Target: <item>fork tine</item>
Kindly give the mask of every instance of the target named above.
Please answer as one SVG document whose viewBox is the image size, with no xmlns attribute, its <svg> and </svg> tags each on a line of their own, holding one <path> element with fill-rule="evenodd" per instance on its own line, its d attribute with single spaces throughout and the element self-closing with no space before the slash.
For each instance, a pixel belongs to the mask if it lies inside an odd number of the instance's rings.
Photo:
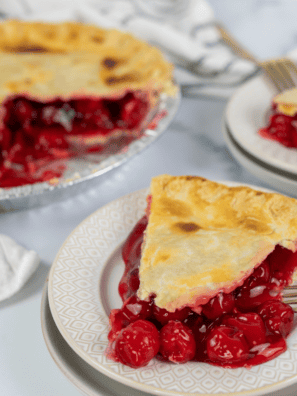
<svg viewBox="0 0 297 396">
<path fill-rule="evenodd" d="M 261 63 L 262 68 L 266 71 L 273 82 L 279 91 L 281 91 L 295 87 L 297 82 L 297 68 L 295 64 L 290 60 L 285 58 L 281 59 L 267 61 Z"/>
<path fill-rule="evenodd" d="M 283 290 L 287 291 L 285 290 L 291 290 L 296 291 L 296 297 L 297 295 L 297 285 L 296 284 L 292 284 L 294 285 L 286 286 L 287 287 Z"/>
<path fill-rule="evenodd" d="M 271 71 L 271 69 L 265 65 L 261 64 L 262 69 L 264 72 L 264 74 L 268 80 L 268 81 L 272 83 L 278 92 L 282 92 L 283 88 L 283 86 L 275 74 L 275 72 Z"/>
<path fill-rule="evenodd" d="M 289 59 L 285 59 L 285 61 L 284 63 L 287 68 L 288 72 L 290 75 L 293 81 L 294 86 L 297 86 L 297 67 L 295 63 Z"/>
<path fill-rule="evenodd" d="M 280 93 L 281 92 L 289 88 L 288 84 L 284 77 L 279 68 L 279 66 L 275 60 L 271 60 L 269 61 L 261 62 L 260 65 L 264 71 L 265 74 L 274 85 L 277 89 Z"/>
<path fill-rule="evenodd" d="M 283 289 L 283 296 L 282 301 L 285 303 L 290 305 L 295 312 L 297 312 L 297 285 L 295 282 L 294 284 Z"/>
<path fill-rule="evenodd" d="M 285 81 L 287 82 L 288 88 L 292 88 L 296 85 L 295 84 L 291 76 L 291 71 L 289 67 L 288 66 L 288 62 L 285 58 L 284 60 L 278 61 L 278 66 L 280 71 L 284 77 Z"/>
</svg>

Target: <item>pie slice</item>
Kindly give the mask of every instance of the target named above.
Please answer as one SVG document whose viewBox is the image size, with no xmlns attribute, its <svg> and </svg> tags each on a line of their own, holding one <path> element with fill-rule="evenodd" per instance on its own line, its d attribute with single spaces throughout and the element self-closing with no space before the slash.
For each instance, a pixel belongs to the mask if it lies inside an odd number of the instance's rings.
<svg viewBox="0 0 297 396">
<path fill-rule="evenodd" d="M 146 230 L 139 271 L 140 285 L 138 292 L 139 298 L 144 300 L 155 293 L 155 304 L 172 312 L 187 305 L 196 310 L 220 292 L 229 293 L 242 284 L 257 266 L 279 245 L 293 251 L 297 250 L 297 200 L 280 195 L 260 192 L 247 187 L 229 187 L 197 177 L 176 177 L 165 175 L 151 179 L 151 201 L 148 226 Z"/>
<path fill-rule="evenodd" d="M 159 50 L 127 33 L 76 23 L 65 22 L 55 24 L 10 20 L 0 24 L 0 144 L 1 148 L 0 187 L 8 187 L 47 180 L 55 176 L 60 176 L 62 171 L 61 161 L 68 158 L 96 152 L 111 152 L 116 148 L 124 146 L 141 135 L 143 126 L 149 122 L 154 107 L 158 102 L 161 95 L 175 95 L 176 89 L 172 80 L 173 67 L 166 61 Z"/>
<path fill-rule="evenodd" d="M 270 360 L 286 350 L 286 339 L 293 327 L 294 312 L 290 306 L 282 302 L 282 289 L 292 282 L 294 272 L 297 267 L 297 200 L 278 194 L 259 191 L 245 186 L 231 187 L 199 177 L 162 175 L 152 178 L 146 214 L 137 224 L 123 245 L 122 254 L 125 265 L 125 271 L 119 285 L 119 293 L 123 301 L 122 309 L 111 310 L 108 357 L 119 362 L 135 368 L 146 365 L 155 356 L 159 359 L 176 363 L 184 363 L 190 360 L 200 361 L 229 368 L 250 367 Z"/>
<path fill-rule="evenodd" d="M 263 137 L 270 140 L 274 140 L 287 147 L 297 148 L 297 88 L 293 88 L 293 89 L 285 91 L 273 98 L 271 109 L 271 113 L 268 124 L 266 127 L 260 129 L 259 134 Z"/>
</svg>

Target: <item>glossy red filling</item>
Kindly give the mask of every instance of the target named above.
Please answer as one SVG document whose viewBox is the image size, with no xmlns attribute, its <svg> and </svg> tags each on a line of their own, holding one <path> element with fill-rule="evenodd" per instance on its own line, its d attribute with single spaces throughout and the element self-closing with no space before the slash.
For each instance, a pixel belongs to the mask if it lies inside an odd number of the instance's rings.
<svg viewBox="0 0 297 396">
<path fill-rule="evenodd" d="M 297 113 L 293 116 L 286 115 L 281 113 L 277 111 L 277 107 L 274 103 L 272 106 L 272 113 L 269 119 L 268 126 L 259 130 L 259 134 L 264 138 L 277 141 L 283 145 L 287 147 L 297 147 Z"/>
<path fill-rule="evenodd" d="M 145 366 L 154 356 L 160 360 L 181 363 L 191 360 L 204 362 L 228 368 L 249 367 L 266 362 L 278 356 L 286 350 L 286 339 L 293 327 L 294 312 L 291 307 L 281 301 L 281 290 L 290 283 L 294 271 L 297 266 L 297 254 L 279 246 L 258 266 L 242 285 L 229 294 L 221 293 L 202 306 L 202 313 L 198 314 L 187 307 L 172 313 L 155 305 L 153 296 L 147 301 L 138 300 L 137 293 L 139 283 L 138 268 L 139 268 L 144 231 L 147 225 L 147 219 L 145 215 L 136 225 L 123 246 L 122 255 L 125 265 L 125 270 L 119 285 L 119 293 L 123 301 L 123 308 L 112 310 L 110 316 L 109 346 L 107 355 L 112 359 L 134 368 Z M 148 354 L 143 353 L 146 347 Z"/>
<path fill-rule="evenodd" d="M 66 160 L 86 154 L 91 153 L 110 151 L 112 146 L 110 138 L 115 137 L 117 149 L 129 143 L 139 135 L 143 123 L 149 111 L 149 102 L 146 94 L 128 92 L 123 97 L 116 99 L 79 98 L 68 100 L 57 99 L 45 102 L 41 102 L 22 96 L 17 96 L 7 99 L 1 107 L 0 145 L 1 149 L 0 168 L 0 187 L 11 187 L 45 181 L 61 176 L 66 168 Z"/>
</svg>

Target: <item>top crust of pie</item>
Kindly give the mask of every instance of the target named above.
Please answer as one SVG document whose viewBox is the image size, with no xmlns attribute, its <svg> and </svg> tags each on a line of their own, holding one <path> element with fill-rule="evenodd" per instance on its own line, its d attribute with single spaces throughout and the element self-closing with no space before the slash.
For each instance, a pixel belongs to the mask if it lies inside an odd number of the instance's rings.
<svg viewBox="0 0 297 396">
<path fill-rule="evenodd" d="M 162 175 L 151 179 L 151 204 L 148 224 L 145 235 L 139 272 L 141 284 L 137 295 L 142 299 L 147 299 L 152 293 L 156 295 L 155 304 L 170 311 L 187 306 L 199 311 L 200 305 L 206 303 L 221 291 L 229 293 L 241 284 L 278 244 L 293 251 L 297 250 L 297 200 L 279 194 L 262 192 L 244 186 L 230 187 L 199 177 Z"/>
<path fill-rule="evenodd" d="M 288 90 L 281 93 L 274 98 L 273 101 L 277 106 L 278 111 L 284 114 L 291 116 L 295 115 L 297 111 L 297 88 L 293 88 L 293 89 Z"/>
<path fill-rule="evenodd" d="M 276 103 L 279 103 L 289 105 L 293 105 L 297 106 L 297 88 L 293 88 L 293 89 L 288 90 L 281 93 L 275 97 L 273 101 Z"/>
<path fill-rule="evenodd" d="M 65 98 L 75 95 L 103 96 L 120 95 L 127 89 L 132 90 L 142 89 L 152 92 L 174 94 L 176 89 L 172 81 L 173 66 L 165 60 L 161 52 L 145 42 L 134 37 L 130 34 L 114 30 L 109 30 L 89 25 L 69 22 L 56 24 L 35 22 L 25 22 L 13 20 L 0 23 L 0 102 L 9 95 L 21 93 L 46 100 L 59 96 Z"/>
</svg>

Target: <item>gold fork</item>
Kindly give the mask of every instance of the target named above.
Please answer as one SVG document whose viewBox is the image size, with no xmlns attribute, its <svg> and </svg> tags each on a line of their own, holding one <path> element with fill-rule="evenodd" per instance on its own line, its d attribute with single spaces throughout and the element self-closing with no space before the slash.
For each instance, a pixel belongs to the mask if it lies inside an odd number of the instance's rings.
<svg viewBox="0 0 297 396">
<path fill-rule="evenodd" d="M 294 284 L 286 287 L 283 291 L 283 296 L 282 301 L 287 304 L 288 304 L 292 307 L 295 312 L 297 312 L 297 287 L 296 283 Z"/>
<path fill-rule="evenodd" d="M 281 58 L 269 60 L 262 62 L 258 60 L 237 41 L 225 28 L 218 24 L 217 23 L 217 27 L 225 44 L 229 46 L 233 51 L 237 55 L 245 59 L 252 61 L 262 69 L 266 78 L 271 82 L 278 92 L 281 92 L 293 88 L 297 86 L 297 67 L 290 59 L 286 58 Z"/>
</svg>

